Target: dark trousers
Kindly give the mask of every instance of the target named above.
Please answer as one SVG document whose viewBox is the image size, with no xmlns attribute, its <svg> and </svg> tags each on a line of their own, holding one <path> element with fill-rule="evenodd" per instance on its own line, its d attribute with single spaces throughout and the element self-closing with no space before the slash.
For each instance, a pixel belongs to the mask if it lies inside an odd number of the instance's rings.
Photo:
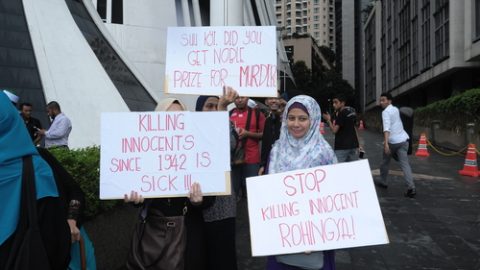
<svg viewBox="0 0 480 270">
<path fill-rule="evenodd" d="M 235 239 L 235 218 L 229 218 L 221 220 L 205 223 L 208 255 L 208 270 L 236 270 L 237 268 L 236 246 Z"/>
<path fill-rule="evenodd" d="M 244 197 L 246 197 L 246 178 L 256 176 L 258 176 L 259 164 L 260 163 L 255 163 L 253 164 L 246 164 L 232 165 L 232 181 L 235 194 L 238 196 L 240 195 L 240 191 L 242 191 L 243 198 Z"/>
</svg>

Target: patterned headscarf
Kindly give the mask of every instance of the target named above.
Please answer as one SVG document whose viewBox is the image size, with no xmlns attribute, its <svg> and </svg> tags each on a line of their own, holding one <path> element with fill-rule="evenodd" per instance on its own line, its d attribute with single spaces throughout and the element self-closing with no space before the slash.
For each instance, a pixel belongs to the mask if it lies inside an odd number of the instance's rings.
<svg viewBox="0 0 480 270">
<path fill-rule="evenodd" d="M 0 245 L 13 234 L 17 226 L 20 213 L 20 208 L 21 196 L 23 156 L 31 155 L 33 164 L 36 186 L 37 199 L 45 197 L 57 197 L 58 193 L 52 171 L 48 165 L 39 155 L 33 144 L 23 121 L 7 96 L 2 92 L 0 92 L 0 207 Z"/>
<path fill-rule="evenodd" d="M 303 95 L 299 95 L 291 99 L 287 104 L 282 116 L 282 123 L 280 136 L 273 146 L 270 155 L 270 160 L 268 170 L 269 173 L 277 173 L 314 167 L 322 165 L 337 163 L 337 159 L 331 147 L 321 134 L 319 128 L 321 117 L 321 111 L 317 102 L 311 97 Z M 290 107 L 295 103 L 300 103 L 306 108 L 310 119 L 310 127 L 308 131 L 302 138 L 298 139 L 294 138 L 289 132 L 287 126 L 287 117 Z"/>
</svg>

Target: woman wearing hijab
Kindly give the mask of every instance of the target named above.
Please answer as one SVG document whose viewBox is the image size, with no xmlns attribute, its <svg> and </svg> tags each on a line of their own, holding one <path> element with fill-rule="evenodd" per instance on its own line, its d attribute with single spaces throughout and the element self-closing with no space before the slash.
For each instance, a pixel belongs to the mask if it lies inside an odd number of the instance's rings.
<svg viewBox="0 0 480 270">
<path fill-rule="evenodd" d="M 19 225 L 26 217 L 26 209 L 22 209 L 21 199 L 24 194 L 22 194 L 23 157 L 28 156 L 32 157 L 36 191 L 38 223 L 44 246 L 35 247 L 39 250 L 44 249 L 49 263 L 48 269 L 66 269 L 69 261 L 69 255 L 71 236 L 64 212 L 64 208 L 61 203 L 51 168 L 40 156 L 32 143 L 27 130 L 17 111 L 4 93 L 0 93 L 0 215 L 0 269 L 10 269 L 7 263 L 12 260 L 15 252 L 14 246 L 21 242 L 27 228 Z M 46 269 L 36 265 L 31 265 L 30 269 Z M 22 258 L 15 258 L 26 262 Z"/>
<path fill-rule="evenodd" d="M 270 158 L 267 169 L 269 174 L 279 173 L 337 163 L 336 157 L 331 147 L 322 136 L 318 128 L 321 120 L 321 111 L 319 105 L 312 97 L 301 95 L 293 98 L 288 102 L 282 117 L 282 125 L 279 139 L 275 143 L 271 151 Z M 333 251 L 321 251 L 319 252 L 309 252 L 269 257 L 267 263 L 267 270 L 273 270 L 321 269 L 326 270 L 335 269 L 334 256 Z"/>
<path fill-rule="evenodd" d="M 225 196 L 217 196 L 215 202 L 210 208 L 203 210 L 204 225 L 205 231 L 205 242 L 207 261 L 207 270 L 222 270 L 226 269 L 233 270 L 237 269 L 236 247 L 235 240 L 235 229 L 236 203 L 235 194 Z M 197 99 L 196 106 L 196 111 L 217 111 L 219 101 L 219 97 L 213 96 L 201 96 Z"/>
<path fill-rule="evenodd" d="M 127 263 L 127 269 L 149 269 L 154 270 L 158 269 L 181 270 L 200 269 L 198 270 L 206 269 L 206 259 L 203 247 L 203 238 L 204 236 L 202 226 L 203 222 L 202 209 L 210 206 L 213 202 L 213 198 L 210 197 L 204 198 L 201 191 L 199 183 L 193 183 L 188 199 L 184 197 L 149 199 L 144 203 L 148 204 L 147 217 L 152 216 L 180 216 L 185 215 L 186 235 L 186 245 L 185 250 L 178 250 L 174 256 L 178 256 L 183 257 L 179 264 L 165 268 L 158 267 L 154 264 L 148 267 L 140 268 L 136 265 L 130 263 L 130 257 Z M 157 104 L 155 111 L 185 111 L 186 107 L 181 101 L 175 98 L 166 98 Z M 125 202 L 132 202 L 137 205 L 143 204 L 144 200 L 143 197 L 133 190 L 130 195 L 125 194 L 124 198 Z M 153 261 L 161 256 L 160 252 L 161 246 L 156 250 L 149 250 L 149 254 L 144 257 L 150 256 Z"/>
</svg>

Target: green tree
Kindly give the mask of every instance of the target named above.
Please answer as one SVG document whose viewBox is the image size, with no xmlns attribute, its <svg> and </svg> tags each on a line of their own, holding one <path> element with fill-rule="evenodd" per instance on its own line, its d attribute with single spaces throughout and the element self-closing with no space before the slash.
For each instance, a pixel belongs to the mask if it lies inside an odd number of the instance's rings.
<svg viewBox="0 0 480 270">
<path fill-rule="evenodd" d="M 298 61 L 293 64 L 292 68 L 292 72 L 296 82 L 297 89 L 302 93 L 310 95 L 312 94 L 312 73 L 310 69 L 309 69 L 304 61 Z"/>
</svg>

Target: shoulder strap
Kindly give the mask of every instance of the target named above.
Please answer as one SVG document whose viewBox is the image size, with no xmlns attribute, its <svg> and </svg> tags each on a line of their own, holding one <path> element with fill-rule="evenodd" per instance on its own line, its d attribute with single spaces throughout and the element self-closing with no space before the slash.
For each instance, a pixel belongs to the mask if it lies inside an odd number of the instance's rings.
<svg viewBox="0 0 480 270">
<path fill-rule="evenodd" d="M 251 116 L 252 108 L 248 107 L 247 118 L 246 124 L 245 126 L 245 130 L 248 131 L 249 131 L 251 120 Z"/>
<path fill-rule="evenodd" d="M 23 162 L 22 185 L 22 198 L 24 197 L 26 199 L 21 201 L 26 204 L 21 206 L 24 210 L 25 208 L 28 213 L 28 225 L 32 227 L 38 227 L 38 219 L 37 212 L 36 195 L 35 178 L 32 159 L 31 155 L 23 157 Z"/>
<path fill-rule="evenodd" d="M 258 109 L 253 109 L 255 110 L 256 122 L 256 131 L 254 132 L 259 132 L 259 124 L 260 110 Z"/>
</svg>

